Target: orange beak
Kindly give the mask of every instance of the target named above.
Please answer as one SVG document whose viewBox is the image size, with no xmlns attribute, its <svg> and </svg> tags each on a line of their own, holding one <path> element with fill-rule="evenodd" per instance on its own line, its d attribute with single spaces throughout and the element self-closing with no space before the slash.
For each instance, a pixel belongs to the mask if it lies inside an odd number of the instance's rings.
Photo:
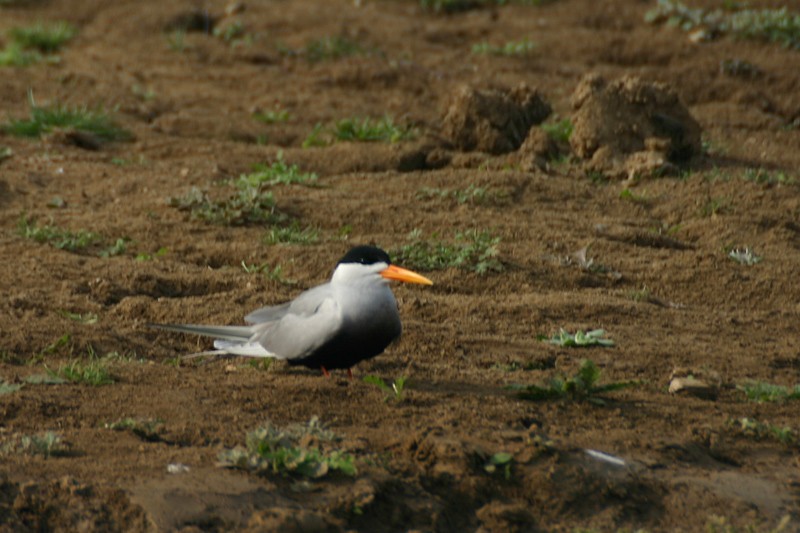
<svg viewBox="0 0 800 533">
<path fill-rule="evenodd" d="M 410 270 L 405 269 L 391 264 L 389 267 L 380 272 L 381 276 L 387 279 L 400 281 L 410 283 L 414 283 L 426 285 L 433 285 L 433 282 L 427 278 Z"/>
</svg>

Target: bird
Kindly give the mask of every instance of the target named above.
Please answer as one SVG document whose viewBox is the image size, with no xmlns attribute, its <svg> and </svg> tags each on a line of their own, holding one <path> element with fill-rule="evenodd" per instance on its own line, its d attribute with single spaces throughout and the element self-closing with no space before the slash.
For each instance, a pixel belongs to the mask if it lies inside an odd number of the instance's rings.
<svg viewBox="0 0 800 533">
<path fill-rule="evenodd" d="M 294 300 L 278 305 L 259 308 L 244 317 L 245 326 L 226 326 L 183 324 L 148 324 L 148 326 L 171 331 L 215 337 L 214 349 L 194 355 L 264 357 L 285 360 L 290 365 L 303 365 L 309 368 L 321 370 L 325 376 L 330 377 L 329 369 L 346 369 L 352 379 L 352 367 L 362 361 L 379 355 L 401 335 L 402 328 L 396 299 L 389 285 L 390 280 L 427 285 L 434 285 L 431 280 L 415 272 L 392 264 L 389 254 L 377 246 L 361 245 L 350 249 L 338 262 L 329 281 L 300 293 Z"/>
</svg>

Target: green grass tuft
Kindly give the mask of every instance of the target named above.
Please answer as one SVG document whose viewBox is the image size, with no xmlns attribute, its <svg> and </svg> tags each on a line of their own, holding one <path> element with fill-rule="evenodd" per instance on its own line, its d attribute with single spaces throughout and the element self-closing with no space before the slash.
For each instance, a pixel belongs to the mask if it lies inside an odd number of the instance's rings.
<svg viewBox="0 0 800 533">
<path fill-rule="evenodd" d="M 312 227 L 303 227 L 302 229 L 297 221 L 293 221 L 290 225 L 282 227 L 278 226 L 270 228 L 264 236 L 264 242 L 269 245 L 286 244 L 309 245 L 315 243 L 319 240 L 319 230 Z"/>
<path fill-rule="evenodd" d="M 51 375 L 60 377 L 73 383 L 86 384 L 93 386 L 99 386 L 113 383 L 114 381 L 109 372 L 105 361 L 98 359 L 93 359 L 85 363 L 75 360 L 65 365 L 60 366 L 57 371 L 49 371 Z"/>
<path fill-rule="evenodd" d="M 737 386 L 737 390 L 743 392 L 748 400 L 760 403 L 767 402 L 781 402 L 793 400 L 800 400 L 800 384 L 790 388 L 785 386 L 772 384 L 767 382 L 756 381 L 752 381 Z"/>
<path fill-rule="evenodd" d="M 678 27 L 687 32 L 694 32 L 701 38 L 709 40 L 721 35 L 729 35 L 741 39 L 778 43 L 786 47 L 800 50 L 800 14 L 789 12 L 785 6 L 778 9 L 749 9 L 743 8 L 707 10 L 703 8 L 690 8 L 678 0 L 658 0 L 657 6 L 646 13 L 645 20 L 650 23 L 665 23 L 670 26 Z"/>
<path fill-rule="evenodd" d="M 568 332 L 562 328 L 559 333 L 548 339 L 544 338 L 551 344 L 566 347 L 583 347 L 598 346 L 609 347 L 614 346 L 614 341 L 609 339 L 602 338 L 606 331 L 602 329 L 592 330 L 584 333 L 581 329 L 573 334 Z"/>
<path fill-rule="evenodd" d="M 586 401 L 598 405 L 605 405 L 605 401 L 597 396 L 607 393 L 638 385 L 639 381 L 624 381 L 601 385 L 598 384 L 601 372 L 594 362 L 587 359 L 582 359 L 577 373 L 571 377 L 562 376 L 551 378 L 545 386 L 533 385 L 513 385 L 508 388 L 516 391 L 519 398 L 529 400 L 545 400 L 560 399 L 580 401 Z"/>
<path fill-rule="evenodd" d="M 401 376 L 394 380 L 390 387 L 381 377 L 374 375 L 369 375 L 362 378 L 365 383 L 373 385 L 379 388 L 384 394 L 384 401 L 387 402 L 391 400 L 398 403 L 404 399 L 404 392 L 407 381 L 406 376 Z"/>
<path fill-rule="evenodd" d="M 70 130 L 88 134 L 101 141 L 121 141 L 128 140 L 132 137 L 127 131 L 117 126 L 109 116 L 101 110 L 90 110 L 86 108 L 72 108 L 58 104 L 47 106 L 38 106 L 31 98 L 30 119 L 10 120 L 2 129 L 9 134 L 22 137 L 40 137 L 55 130 Z"/>
<path fill-rule="evenodd" d="M 500 237 L 494 237 L 487 231 L 473 229 L 455 234 L 455 243 L 447 244 L 439 240 L 435 236 L 430 240 L 423 240 L 418 230 L 413 231 L 409 237 L 412 242 L 392 252 L 398 262 L 412 268 L 423 270 L 440 270 L 448 268 L 458 268 L 484 274 L 491 272 L 499 272 L 503 270 L 503 264 L 497 259 Z"/>
<path fill-rule="evenodd" d="M 472 53 L 478 55 L 485 55 L 504 56 L 508 57 L 529 55 L 536 47 L 535 43 L 527 39 L 520 41 L 511 41 L 507 42 L 503 45 L 493 45 L 487 42 L 478 43 L 472 46 Z"/>
<path fill-rule="evenodd" d="M 96 233 L 83 230 L 73 231 L 67 230 L 51 225 L 40 226 L 34 222 L 30 221 L 24 217 L 18 222 L 18 234 L 27 239 L 33 240 L 39 243 L 45 243 L 49 244 L 55 248 L 73 252 L 79 252 L 89 247 L 96 245 L 102 241 L 102 237 Z"/>
<path fill-rule="evenodd" d="M 396 125 L 390 117 L 386 116 L 379 119 L 364 118 L 360 119 L 350 118 L 341 120 L 335 123 L 333 130 L 333 135 L 337 141 L 365 142 L 390 142 L 392 143 L 416 137 L 416 133 L 411 127 L 403 127 Z"/>
<path fill-rule="evenodd" d="M 574 129 L 573 123 L 568 119 L 564 119 L 559 121 L 544 123 L 539 126 L 553 141 L 560 143 L 568 143 Z"/>
<path fill-rule="evenodd" d="M 16 27 L 9 30 L 8 34 L 11 40 L 16 44 L 25 49 L 34 49 L 46 54 L 51 54 L 58 51 L 64 45 L 75 36 L 77 32 L 75 28 L 66 22 L 60 21 L 51 24 L 37 23 L 31 26 L 25 27 Z"/>
<path fill-rule="evenodd" d="M 357 474 L 354 457 L 340 450 L 325 451 L 319 447 L 313 447 L 305 443 L 316 441 L 321 445 L 336 439 L 335 435 L 321 426 L 316 418 L 312 418 L 308 425 L 279 429 L 270 423 L 247 434 L 245 447 L 224 450 L 219 457 L 221 466 L 292 476 L 315 479 L 322 478 L 333 472 L 338 472 L 350 476 Z"/>
</svg>

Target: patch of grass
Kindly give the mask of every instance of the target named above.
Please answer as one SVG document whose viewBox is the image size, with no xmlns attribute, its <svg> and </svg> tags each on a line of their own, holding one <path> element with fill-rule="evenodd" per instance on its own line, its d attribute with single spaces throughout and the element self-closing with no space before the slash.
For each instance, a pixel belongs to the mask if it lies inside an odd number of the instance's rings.
<svg viewBox="0 0 800 533">
<path fill-rule="evenodd" d="M 797 385 L 792 388 L 760 381 L 752 381 L 737 386 L 737 390 L 743 392 L 748 400 L 760 403 L 767 402 L 782 402 L 800 399 L 800 385 Z"/>
<path fill-rule="evenodd" d="M 315 479 L 321 478 L 333 472 L 338 472 L 352 477 L 357 472 L 354 457 L 340 450 L 326 451 L 318 447 L 311 447 L 304 443 L 316 441 L 321 445 L 325 441 L 333 441 L 336 437 L 331 432 L 322 427 L 316 419 L 312 419 L 307 426 L 297 426 L 293 428 L 280 429 L 270 423 L 247 434 L 245 447 L 224 450 L 219 457 L 221 466 Z"/>
<path fill-rule="evenodd" d="M 784 7 L 777 9 L 747 9 L 742 5 L 729 10 L 723 9 L 708 10 L 701 8 L 690 8 L 678 0 L 658 0 L 657 6 L 646 13 L 645 20 L 650 23 L 665 23 L 670 26 L 678 27 L 684 31 L 693 32 L 699 39 L 710 40 L 723 35 L 729 35 L 741 39 L 778 43 L 788 48 L 800 49 L 800 14 L 790 12 Z"/>
<path fill-rule="evenodd" d="M 227 198 L 219 200 L 212 200 L 207 193 L 195 187 L 182 197 L 169 199 L 169 205 L 180 210 L 189 211 L 191 218 L 214 224 L 234 226 L 263 223 L 276 223 L 284 218 L 276 212 L 276 203 L 271 192 L 266 190 L 267 185 L 261 185 L 254 187 L 245 180 L 241 180 L 236 183 L 236 191 Z"/>
<path fill-rule="evenodd" d="M 100 141 L 122 141 L 131 139 L 130 133 L 116 125 L 114 121 L 102 110 L 91 110 L 85 107 L 69 107 L 59 104 L 55 104 L 47 106 L 38 106 L 30 96 L 30 119 L 12 120 L 3 126 L 3 130 L 12 135 L 23 137 L 39 137 L 57 130 L 66 130 L 84 133 Z"/>
<path fill-rule="evenodd" d="M 488 231 L 472 229 L 455 234 L 455 243 L 449 244 L 439 241 L 435 233 L 432 240 L 423 240 L 420 230 L 413 230 L 409 236 L 410 243 L 398 249 L 394 250 L 392 255 L 397 258 L 398 262 L 412 268 L 423 270 L 440 270 L 448 268 L 456 268 L 473 271 L 479 274 L 502 271 L 504 267 L 498 259 L 500 238 L 492 236 Z"/>
<path fill-rule="evenodd" d="M 587 359 L 582 359 L 577 373 L 571 377 L 562 376 L 551 378 L 545 386 L 531 385 L 513 385 L 508 388 L 516 391 L 519 398 L 529 400 L 551 400 L 555 399 L 581 401 L 586 401 L 598 405 L 605 405 L 605 400 L 597 396 L 607 393 L 638 385 L 639 381 L 624 381 L 601 385 L 598 384 L 601 372 L 594 362 Z"/>
<path fill-rule="evenodd" d="M 135 258 L 136 261 L 150 261 L 156 258 L 166 256 L 169 252 L 168 248 L 164 247 L 160 247 L 156 252 L 152 253 L 142 252 L 136 255 Z"/>
<path fill-rule="evenodd" d="M 559 121 L 543 123 L 539 127 L 554 141 L 558 143 L 568 143 L 574 129 L 573 123 L 568 119 L 564 119 Z"/>
<path fill-rule="evenodd" d="M 179 29 L 180 30 L 175 30 L 164 36 L 166 37 L 167 43 L 169 49 L 174 52 L 183 52 L 187 49 L 186 36 L 186 31 Z"/>
<path fill-rule="evenodd" d="M 772 172 L 762 168 L 746 168 L 742 176 L 742 179 L 760 184 L 771 185 L 794 185 L 798 183 L 797 178 L 790 176 L 785 172 L 781 171 L 776 171 Z"/>
<path fill-rule="evenodd" d="M 339 141 L 362 142 L 388 142 L 393 143 L 414 138 L 417 134 L 413 128 L 406 126 L 399 126 L 394 123 L 391 117 L 385 116 L 379 119 L 363 118 L 348 118 L 337 121 L 332 128 L 332 134 L 335 140 Z"/>
<path fill-rule="evenodd" d="M 800 445 L 800 435 L 796 430 L 789 426 L 782 427 L 775 425 L 762 422 L 749 418 L 739 418 L 741 419 L 731 420 L 729 424 L 732 428 L 744 435 L 759 440 L 773 440 L 781 443 L 787 446 L 796 446 Z"/>
<path fill-rule="evenodd" d="M 23 67 L 38 63 L 44 60 L 44 57 L 38 52 L 34 50 L 27 50 L 15 43 L 11 42 L 4 48 L 0 50 L 0 66 L 15 67 Z M 55 58 L 51 58 L 51 61 L 55 61 Z"/>
<path fill-rule="evenodd" d="M 49 244 L 55 248 L 72 252 L 79 252 L 84 250 L 101 242 L 103 237 L 95 233 L 83 230 L 73 231 L 63 229 L 56 226 L 50 225 L 41 226 L 23 217 L 18 224 L 18 234 L 25 238 L 40 243 L 45 243 Z"/>
<path fill-rule="evenodd" d="M 65 365 L 61 365 L 57 371 L 50 371 L 51 375 L 60 377 L 73 383 L 86 384 L 93 386 L 99 386 L 113 383 L 114 381 L 108 370 L 107 363 L 100 359 L 95 358 L 87 362 L 83 362 L 75 360 Z"/>
<path fill-rule="evenodd" d="M 318 62 L 338 59 L 349 56 L 365 53 L 365 51 L 360 44 L 344 36 L 336 36 L 332 37 L 325 37 L 308 42 L 304 49 L 303 54 L 308 61 L 313 62 Z"/>
<path fill-rule="evenodd" d="M 461 189 L 436 188 L 424 187 L 417 191 L 416 197 L 423 200 L 435 198 L 448 199 L 453 199 L 459 204 L 484 204 L 501 200 L 505 195 L 501 192 L 492 190 L 488 187 L 477 186 L 472 183 L 465 188 Z"/>
<path fill-rule="evenodd" d="M 36 374 L 26 377 L 24 381 L 27 383 L 35 385 L 52 385 L 63 384 L 67 382 L 66 380 L 56 375 L 48 373 L 46 374 Z"/>
<path fill-rule="evenodd" d="M 68 451 L 60 435 L 52 431 L 47 431 L 37 435 L 27 435 L 20 438 L 18 451 L 22 453 L 28 453 L 32 455 L 41 455 L 47 458 L 53 456 L 64 455 Z"/>
<path fill-rule="evenodd" d="M 252 274 L 263 274 L 268 279 L 281 283 L 281 284 L 292 285 L 297 283 L 296 281 L 285 277 L 283 272 L 283 268 L 281 264 L 277 264 L 273 267 L 267 264 L 256 265 L 252 264 L 248 264 L 243 260 L 241 264 L 246 273 Z M 264 361 L 271 361 L 273 360 L 268 358 Z"/>
<path fill-rule="evenodd" d="M 642 205 L 646 205 L 650 203 L 650 201 L 645 194 L 638 195 L 628 188 L 624 188 L 620 193 L 619 198 L 625 200 Z"/>
<path fill-rule="evenodd" d="M 260 163 L 253 165 L 253 172 L 248 174 L 244 174 L 239 178 L 239 182 L 245 182 L 252 187 L 257 187 L 261 185 L 273 186 L 278 185 L 287 185 L 291 184 L 312 185 L 317 181 L 318 177 L 314 172 L 302 172 L 296 164 L 291 165 L 287 164 L 283 158 L 283 152 L 278 152 L 276 161 L 268 165 Z"/>
<path fill-rule="evenodd" d="M 391 400 L 397 403 L 402 402 L 404 398 L 404 392 L 407 379 L 405 376 L 401 376 L 394 380 L 390 387 L 381 377 L 374 375 L 369 375 L 362 378 L 364 382 L 378 387 L 384 394 L 384 401 L 387 402 Z"/>
<path fill-rule="evenodd" d="M 23 385 L 21 384 L 13 384 L 8 382 L 4 380 L 0 380 L 0 396 L 12 393 L 17 391 L 21 389 Z"/>
<path fill-rule="evenodd" d="M 272 110 L 258 111 L 251 116 L 258 121 L 267 124 L 283 123 L 289 121 L 291 117 L 289 111 L 282 109 L 276 109 Z"/>
<path fill-rule="evenodd" d="M 716 197 L 714 198 L 709 198 L 707 202 L 700 208 L 699 214 L 703 217 L 708 218 L 730 213 L 732 211 L 730 199 L 726 197 Z"/>
<path fill-rule="evenodd" d="M 64 334 L 41 350 L 34 359 L 42 359 L 44 356 L 62 352 L 62 348 L 69 348 L 68 353 L 72 354 L 71 337 L 69 334 Z"/>
<path fill-rule="evenodd" d="M 94 313 L 75 313 L 64 310 L 61 310 L 57 312 L 62 316 L 69 319 L 79 323 L 88 325 L 97 323 L 98 319 L 98 315 Z"/>
<path fill-rule="evenodd" d="M 163 425 L 164 421 L 160 419 L 137 419 L 128 417 L 117 421 L 103 424 L 105 428 L 117 431 L 129 431 L 143 440 L 150 442 L 157 442 L 161 440 L 161 433 L 163 429 Z"/>
<path fill-rule="evenodd" d="M 70 40 L 75 36 L 77 32 L 75 28 L 66 22 L 61 21 L 50 24 L 38 23 L 31 26 L 23 27 L 16 27 L 9 30 L 8 35 L 13 42 L 26 49 L 34 49 L 46 54 L 51 54 L 57 51 Z"/>
<path fill-rule="evenodd" d="M 485 55 L 504 56 L 508 57 L 515 56 L 524 56 L 529 54 L 536 48 L 536 44 L 528 39 L 520 41 L 511 41 L 507 42 L 503 45 L 493 45 L 487 42 L 478 43 L 472 46 L 472 53 L 478 55 Z"/>
<path fill-rule="evenodd" d="M 751 266 L 757 264 L 762 261 L 762 257 L 755 254 L 753 250 L 748 247 L 734 247 L 727 252 L 729 258 L 741 264 Z"/>
<path fill-rule="evenodd" d="M 605 330 L 601 329 L 592 330 L 587 332 L 580 330 L 573 334 L 567 331 L 562 328 L 557 334 L 550 338 L 542 339 L 552 344 L 563 347 L 587 347 L 596 346 L 609 347 L 614 346 L 614 341 L 609 339 L 602 338 L 605 334 Z"/>
<path fill-rule="evenodd" d="M 513 455 L 505 452 L 498 452 L 489 457 L 483 467 L 486 472 L 492 474 L 499 472 L 503 474 L 504 479 L 508 482 L 511 478 L 513 461 Z"/>
<path fill-rule="evenodd" d="M 278 226 L 269 228 L 263 239 L 265 243 L 269 245 L 284 244 L 309 245 L 317 242 L 319 238 L 319 230 L 312 227 L 303 227 L 302 229 L 297 221 L 293 221 L 290 225 L 281 227 Z"/>
</svg>

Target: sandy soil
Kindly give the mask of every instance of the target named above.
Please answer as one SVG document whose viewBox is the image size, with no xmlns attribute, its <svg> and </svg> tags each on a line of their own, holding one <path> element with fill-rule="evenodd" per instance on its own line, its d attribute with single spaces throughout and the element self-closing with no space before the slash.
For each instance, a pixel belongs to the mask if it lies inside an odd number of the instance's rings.
<svg viewBox="0 0 800 533">
<path fill-rule="evenodd" d="M 800 129 L 800 53 L 774 45 L 728 39 L 693 44 L 681 30 L 643 22 L 654 2 L 569 0 L 436 15 L 412 1 L 252 1 L 225 17 L 225 2 L 80 1 L 0 3 L 0 32 L 42 20 L 68 20 L 79 33 L 60 53 L 60 63 L 0 70 L 0 118 L 27 117 L 29 90 L 37 102 L 106 108 L 135 138 L 86 150 L 65 131 L 35 141 L 0 133 L 0 144 L 14 153 L 0 163 L 0 246 L 4 265 L 0 283 L 0 379 L 23 387 L 0 398 L 0 531 L 406 531 L 512 531 L 641 528 L 651 531 L 696 531 L 720 523 L 769 529 L 788 516 L 790 529 L 800 527 L 800 464 L 797 445 L 747 435 L 735 427 L 743 417 L 799 431 L 798 403 L 749 402 L 736 386 L 754 379 L 792 387 L 800 382 L 800 187 Z M 455 233 L 474 228 L 497 235 L 503 271 L 483 275 L 455 268 L 425 272 L 435 286 L 396 286 L 405 335 L 381 356 L 355 367 L 355 380 L 276 363 L 264 370 L 241 360 L 175 364 L 177 357 L 210 347 L 206 340 L 147 329 L 146 322 L 239 324 L 247 311 L 286 300 L 327 278 L 335 261 L 354 243 L 374 243 L 393 251 L 408 243 L 412 229 L 453 243 Z M 630 75 L 673 92 L 702 129 L 703 150 L 662 178 L 630 171 L 629 163 L 605 174 L 561 145 L 540 151 L 542 136 L 491 153 L 459 150 L 442 121 L 462 90 L 503 91 L 525 84 L 553 109 L 549 121 L 573 117 L 572 95 L 589 73 L 613 83 Z M 193 219 L 167 202 L 195 187 L 225 196 L 226 181 L 276 158 L 281 150 L 286 161 L 319 174 L 318 187 L 275 186 L 276 210 L 320 231 L 318 242 L 308 245 L 267 245 L 264 224 L 229 227 Z M 282 428 L 316 417 L 342 439 L 335 446 L 354 455 L 358 473 L 314 480 L 218 468 L 217 455 L 268 421 Z M 558 374 L 573 375 L 583 357 L 598 363 L 604 382 L 639 380 L 638 386 L 606 395 L 606 405 L 571 400 L 520 400 L 507 385 L 541 383 Z M 415 141 L 301 147 L 316 123 L 387 114 L 421 132 Z M 129 238 L 125 253 L 104 259 L 93 248 L 75 254 L 21 237 L 17 228 L 21 218 L 102 234 L 106 245 Z M 31 384 L 24 379 L 94 355 L 109 363 L 113 384 Z M 241 23 L 245 38 L 236 44 L 202 30 L 176 35 L 179 18 L 199 6 L 211 13 L 218 29 Z M 614 348 L 561 348 L 536 339 L 560 330 L 605 328 Z M 360 44 L 361 54 L 311 63 L 302 50 L 313 39 L 340 35 Z M 667 392 L 675 368 L 721 384 L 711 399 Z M 18 451 L 23 438 L 48 431 L 62 436 L 64 453 L 48 458 Z M 522 58 L 472 54 L 473 44 L 526 40 L 537 46 Z M 385 402 L 381 390 L 358 379 L 368 375 L 410 379 L 403 402 Z M 426 188 L 461 190 L 471 186 L 488 188 L 490 201 L 460 203 L 454 198 L 419 193 Z M 155 435 L 109 429 L 104 425 L 127 418 L 162 421 Z M 764 260 L 748 267 L 727 257 L 734 247 L 751 247 Z M 513 455 L 510 471 L 486 472 L 488 459 L 500 451 Z M 282 268 L 283 281 L 244 271 L 241 262 Z M 254 111 L 288 110 L 290 120 L 268 125 L 253 118 Z M 756 68 L 741 75 L 720 70 L 723 60 L 743 60 Z M 594 268 L 583 268 L 574 253 L 587 246 Z M 784 183 L 747 180 L 758 169 Z M 173 464 L 187 465 L 188 471 L 167 473 Z M 77 321 L 68 312 L 98 319 Z M 613 455 L 611 462 L 586 450 Z"/>
</svg>

